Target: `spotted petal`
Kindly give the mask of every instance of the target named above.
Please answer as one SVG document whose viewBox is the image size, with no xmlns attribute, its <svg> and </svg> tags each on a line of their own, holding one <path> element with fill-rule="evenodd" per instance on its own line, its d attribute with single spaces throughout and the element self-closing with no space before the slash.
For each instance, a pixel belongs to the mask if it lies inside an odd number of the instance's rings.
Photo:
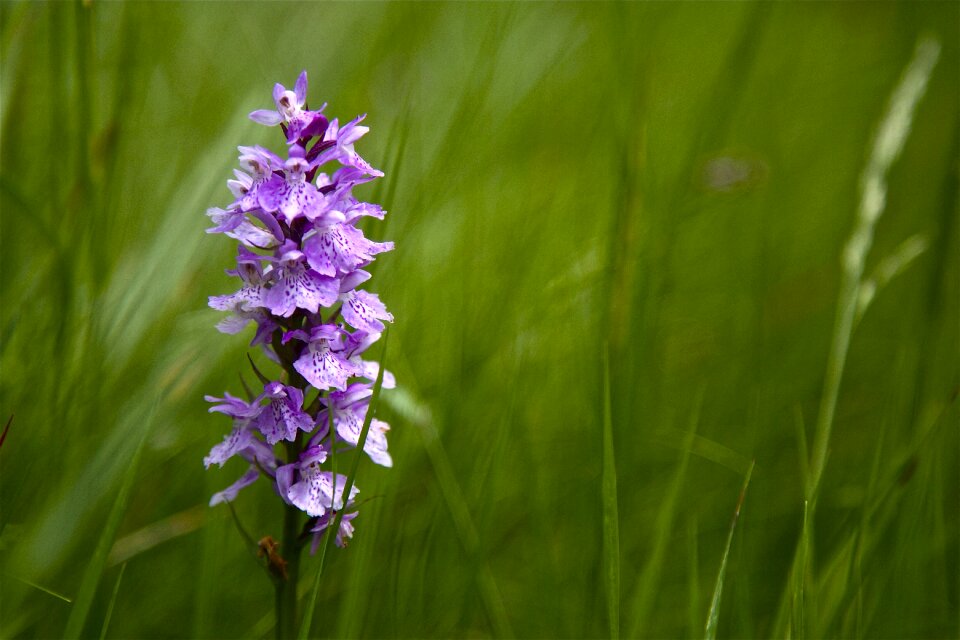
<svg viewBox="0 0 960 640">
<path fill-rule="evenodd" d="M 358 290 L 349 292 L 343 295 L 342 315 L 348 324 L 356 329 L 369 332 L 382 332 L 385 326 L 381 320 L 393 321 L 393 317 L 387 310 L 376 294 Z"/>
<path fill-rule="evenodd" d="M 231 433 L 226 436 L 223 441 L 212 448 L 208 456 L 204 457 L 204 464 L 207 469 L 212 465 L 216 464 L 222 467 L 225 462 L 249 447 L 253 446 L 254 437 L 245 423 L 238 423 Z"/>
<path fill-rule="evenodd" d="M 295 369 L 312 385 L 318 389 L 325 390 L 330 388 L 345 389 L 349 377 L 355 374 L 354 365 L 342 357 L 342 355 L 329 349 L 325 344 L 319 344 L 311 343 L 309 347 L 294 364 Z"/>
<path fill-rule="evenodd" d="M 339 280 L 318 274 L 297 262 L 281 270 L 282 274 L 274 285 L 263 293 L 263 306 L 269 308 L 273 314 L 289 318 L 298 307 L 317 314 L 320 306 L 329 307 L 336 301 L 339 290 Z"/>
</svg>

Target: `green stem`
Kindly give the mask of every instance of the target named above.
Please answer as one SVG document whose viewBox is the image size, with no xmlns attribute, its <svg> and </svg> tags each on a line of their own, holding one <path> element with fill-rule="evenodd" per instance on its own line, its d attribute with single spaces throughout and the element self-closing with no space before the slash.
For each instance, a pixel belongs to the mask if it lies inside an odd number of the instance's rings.
<svg viewBox="0 0 960 640">
<path fill-rule="evenodd" d="M 287 504 L 284 513 L 283 537 L 280 548 L 280 552 L 286 562 L 286 580 L 280 579 L 276 580 L 276 611 L 277 615 L 276 630 L 276 640 L 286 640 L 296 637 L 297 623 L 297 586 L 298 582 L 301 546 L 298 539 L 300 530 L 300 512 L 297 508 Z"/>
<path fill-rule="evenodd" d="M 280 545 L 280 553 L 286 564 L 286 579 L 279 577 L 275 580 L 276 640 L 288 640 L 296 637 L 298 628 L 297 589 L 299 574 L 301 549 L 300 536 L 302 525 L 301 511 L 296 507 L 287 503 L 284 510 L 284 520 L 282 538 Z M 294 355 L 289 347 L 280 343 L 279 333 L 275 333 L 272 346 L 280 359 L 287 376 L 286 384 L 302 389 L 305 395 L 308 387 L 306 382 L 293 367 Z M 297 460 L 301 451 L 303 434 L 298 432 L 294 442 L 286 442 L 287 463 L 292 463 Z"/>
</svg>

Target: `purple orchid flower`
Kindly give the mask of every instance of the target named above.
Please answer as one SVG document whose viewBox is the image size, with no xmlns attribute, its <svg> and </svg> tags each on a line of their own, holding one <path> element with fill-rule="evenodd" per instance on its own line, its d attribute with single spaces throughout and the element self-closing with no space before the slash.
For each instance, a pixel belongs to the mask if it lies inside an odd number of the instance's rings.
<svg viewBox="0 0 960 640">
<path fill-rule="evenodd" d="M 228 180 L 228 186 L 236 199 L 234 204 L 245 212 L 259 207 L 258 195 L 261 188 L 274 177 L 274 172 L 281 171 L 286 168 L 286 163 L 278 156 L 272 152 L 260 146 L 241 146 L 237 148 L 240 152 L 239 162 L 244 171 L 234 170 L 236 180 Z"/>
<path fill-rule="evenodd" d="M 302 137 L 310 137 L 316 135 L 327 127 L 327 120 L 322 114 L 325 104 L 317 111 L 306 110 L 307 74 L 304 70 L 298 78 L 293 91 L 289 91 L 279 83 L 274 86 L 273 97 L 277 110 L 256 110 L 248 116 L 256 122 L 269 126 L 286 123 L 288 143 L 292 143 Z"/>
<path fill-rule="evenodd" d="M 299 388 L 284 385 L 280 382 L 270 382 L 265 385 L 264 392 L 261 397 L 268 398 L 270 402 L 253 421 L 254 426 L 263 434 L 267 443 L 272 445 L 282 440 L 294 441 L 298 431 L 310 432 L 314 426 L 314 420 L 302 410 L 303 398 L 303 392 Z"/>
<path fill-rule="evenodd" d="M 283 177 L 275 173 L 257 189 L 257 200 L 261 208 L 270 213 L 279 213 L 289 226 L 296 218 L 304 217 L 312 221 L 317 219 L 330 210 L 327 198 L 310 182 L 306 181 L 306 173 L 309 169 L 309 164 L 304 158 L 303 148 L 295 144 L 291 149 L 289 158 L 284 165 Z"/>
<path fill-rule="evenodd" d="M 343 510 L 343 493 L 347 480 L 345 476 L 322 470 L 320 465 L 327 460 L 328 451 L 320 446 L 309 446 L 299 457 L 298 462 L 282 467 L 278 471 L 278 489 L 288 502 L 301 509 L 311 516 L 322 516 L 329 510 Z M 356 487 L 352 487 L 349 497 L 351 501 L 360 492 Z M 295 475 L 300 478 L 293 482 Z M 336 491 L 333 487 L 336 482 Z"/>
<path fill-rule="evenodd" d="M 268 249 L 277 246 L 279 241 L 277 233 L 269 231 L 251 223 L 246 217 L 246 213 L 238 209 L 222 209 L 214 207 L 207 210 L 207 214 L 216 226 L 208 229 L 206 233 L 223 233 L 228 236 L 239 241 L 244 245 L 251 248 Z"/>
<path fill-rule="evenodd" d="M 350 224 L 333 223 L 327 226 L 317 227 L 315 232 L 305 238 L 303 245 L 304 253 L 310 266 L 318 273 L 330 276 L 341 276 L 346 275 L 371 262 L 377 254 L 392 250 L 394 246 L 392 242 L 377 243 L 366 239 L 361 231 Z"/>
<path fill-rule="evenodd" d="M 290 317 L 296 309 L 303 309 L 316 314 L 321 306 L 327 307 L 333 304 L 338 297 L 340 284 L 338 279 L 319 274 L 310 268 L 303 252 L 296 248 L 296 243 L 289 240 L 277 249 L 277 256 L 266 259 L 276 265 L 274 272 L 274 284 L 261 293 L 262 305 L 271 311 L 275 316 Z"/>
<path fill-rule="evenodd" d="M 241 418 L 235 421 L 234 429 L 222 442 L 212 448 L 208 456 L 204 457 L 204 463 L 207 468 L 214 464 L 221 466 L 232 457 L 239 456 L 251 463 L 249 469 L 232 485 L 211 497 L 210 506 L 233 500 L 240 490 L 250 485 L 263 473 L 274 474 L 277 468 L 272 449 L 252 435 L 250 419 Z M 208 401 L 222 401 L 226 404 L 211 408 L 211 412 L 221 410 L 231 416 L 233 409 L 243 413 L 250 409 L 249 404 L 227 394 L 225 399 L 207 397 Z"/>
<path fill-rule="evenodd" d="M 320 325 L 315 327 L 308 333 L 301 330 L 286 333 L 283 338 L 284 343 L 295 338 L 308 343 L 307 348 L 293 364 L 295 370 L 317 389 L 324 390 L 332 388 L 341 389 L 346 388 L 348 378 L 356 373 L 355 365 L 348 359 L 343 329 L 335 325 Z"/>
<path fill-rule="evenodd" d="M 338 438 L 354 447 L 358 445 L 373 388 L 366 383 L 353 383 L 344 391 L 331 392 L 326 403 L 326 407 L 318 416 L 318 423 L 326 425 L 331 413 Z M 390 426 L 384 421 L 373 419 L 363 449 L 376 464 L 387 467 L 392 467 L 392 459 L 387 450 L 386 433 Z M 314 443 L 327 434 L 321 432 L 310 441 Z"/>
<path fill-rule="evenodd" d="M 346 291 L 340 298 L 343 303 L 341 310 L 344 320 L 351 326 L 361 331 L 378 333 L 383 331 L 385 327 L 382 321 L 393 321 L 393 316 L 388 311 L 377 295 L 360 290 Z"/>
<path fill-rule="evenodd" d="M 237 266 L 236 270 L 227 270 L 227 274 L 239 276 L 245 285 L 236 293 L 220 296 L 210 296 L 208 305 L 212 308 L 223 311 L 250 310 L 263 306 L 262 299 L 265 285 L 269 282 L 269 271 L 264 270 L 261 263 L 262 257 L 239 245 L 238 249 Z"/>
<path fill-rule="evenodd" d="M 236 456 L 250 464 L 243 476 L 211 498 L 210 505 L 233 501 L 240 491 L 264 475 L 287 506 L 287 519 L 304 512 L 310 521 L 293 529 L 313 533 L 313 549 L 339 518 L 335 541 L 341 547 L 354 535 L 358 488 L 343 495 L 347 478 L 325 468 L 333 446 L 358 449 L 363 425 L 370 409 L 374 383 L 380 377 L 383 390 L 397 387 L 394 375 L 362 357 L 378 339 L 392 317 L 377 294 L 357 289 L 372 276 L 364 269 L 395 244 L 369 240 L 358 225 L 366 218 L 382 220 L 387 213 L 377 204 L 363 202 L 354 194 L 355 188 L 384 175 L 359 155 L 354 147 L 369 131 L 363 114 L 341 126 L 336 118 L 331 121 L 307 105 L 307 74 L 302 72 L 291 91 L 278 83 L 273 90 L 274 110 L 256 110 L 249 115 L 254 121 L 270 126 L 280 125 L 286 137 L 285 158 L 261 146 L 239 146 L 239 166 L 226 182 L 233 199 L 225 208 L 213 207 L 206 212 L 213 224 L 206 232 L 223 234 L 239 242 L 235 268 L 226 272 L 241 279 L 241 287 L 235 293 L 209 297 L 209 307 L 231 313 L 216 326 L 223 333 L 236 334 L 253 322 L 257 329 L 250 346 L 259 346 L 282 371 L 271 380 L 254 367 L 264 386 L 262 392 L 250 401 L 226 394 L 222 397 L 207 396 L 212 411 L 228 416 L 234 422 L 231 432 L 204 457 L 205 467 L 220 466 Z M 370 425 L 361 449 L 374 463 L 388 467 L 394 464 L 387 443 L 388 423 L 369 415 Z M 300 539 L 290 538 L 280 542 L 289 553 L 298 553 Z M 311 387 L 318 392 L 305 402 Z"/>
<path fill-rule="evenodd" d="M 339 529 L 336 535 L 335 542 L 338 547 L 345 548 L 348 540 L 352 539 L 354 531 L 352 522 L 360 513 L 355 511 L 350 513 L 346 513 L 342 516 Z M 311 544 L 311 553 L 315 554 L 321 540 L 323 532 L 332 525 L 335 518 L 335 512 L 328 512 L 317 519 L 317 525 L 310 531 L 314 534 Z M 351 500 L 346 507 L 346 509 L 354 508 Z"/>
</svg>

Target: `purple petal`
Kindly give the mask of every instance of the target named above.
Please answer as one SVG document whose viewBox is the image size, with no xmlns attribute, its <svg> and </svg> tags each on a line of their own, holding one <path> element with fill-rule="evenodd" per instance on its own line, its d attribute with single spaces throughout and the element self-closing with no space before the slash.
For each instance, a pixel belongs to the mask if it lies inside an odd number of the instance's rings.
<svg viewBox="0 0 960 640">
<path fill-rule="evenodd" d="M 295 369 L 313 386 L 321 390 L 332 388 L 342 389 L 346 388 L 348 378 L 354 374 L 354 366 L 324 345 L 318 348 L 312 344 L 294 364 Z"/>
<path fill-rule="evenodd" d="M 306 70 L 303 70 L 296 80 L 295 87 L 295 93 L 298 105 L 302 105 L 305 103 L 307 90 L 307 74 Z"/>
<path fill-rule="evenodd" d="M 252 402 L 247 402 L 226 392 L 224 398 L 220 398 L 211 396 L 205 396 L 205 400 L 216 404 L 208 410 L 211 412 L 219 412 L 232 417 L 239 418 L 250 418 L 258 414 L 261 409 L 256 399 Z"/>
<path fill-rule="evenodd" d="M 278 240 L 274 234 L 247 221 L 243 221 L 234 230 L 226 232 L 225 235 L 234 239 L 249 247 L 264 249 L 272 248 L 278 244 Z"/>
<path fill-rule="evenodd" d="M 358 371 L 357 375 L 361 376 L 371 381 L 375 381 L 379 373 L 380 366 L 377 362 L 371 361 L 364 361 L 357 358 L 352 360 L 356 366 Z M 391 389 L 396 388 L 396 380 L 394 374 L 388 370 L 385 369 L 381 386 L 385 389 Z"/>
<path fill-rule="evenodd" d="M 298 465 L 293 463 L 278 467 L 275 476 L 275 484 L 277 491 L 283 500 L 289 503 L 288 495 L 289 490 L 293 483 L 294 475 Z"/>
<path fill-rule="evenodd" d="M 204 457 L 204 464 L 207 469 L 212 465 L 216 464 L 222 467 L 225 462 L 253 444 L 254 438 L 245 424 L 238 424 L 231 433 L 226 436 L 223 441 L 212 448 L 208 456 Z"/>
<path fill-rule="evenodd" d="M 371 459 L 375 463 L 385 467 L 392 467 L 392 459 L 387 449 L 388 448 L 386 434 L 389 429 L 389 425 L 385 422 L 380 420 L 374 419 L 371 423 L 367 438 L 364 444 L 364 451 Z"/>
<path fill-rule="evenodd" d="M 251 214 L 265 225 L 265 226 L 276 239 L 278 242 L 282 242 L 285 236 L 279 224 L 274 216 L 262 210 L 257 209 L 251 212 Z"/>
<path fill-rule="evenodd" d="M 284 86 L 278 83 L 276 83 L 273 88 L 272 95 L 273 99 L 279 109 L 279 102 L 286 90 Z"/>
<path fill-rule="evenodd" d="M 287 494 L 290 502 L 310 515 L 315 517 L 324 515 L 328 509 L 343 509 L 342 490 L 346 483 L 346 477 L 340 474 L 336 475 L 337 491 L 336 500 L 334 496 L 334 475 L 330 472 L 321 472 L 316 464 L 301 466 L 301 480 L 290 487 Z"/>
<path fill-rule="evenodd" d="M 233 484 L 224 490 L 212 496 L 208 506 L 214 506 L 223 502 L 232 502 L 240 490 L 256 481 L 259 476 L 259 471 L 255 466 L 251 466 L 249 470 L 239 479 Z"/>
<path fill-rule="evenodd" d="M 302 391 L 298 396 L 292 393 L 287 397 L 277 397 L 272 399 L 269 405 L 260 415 L 255 422 L 256 426 L 264 436 L 268 444 L 272 445 L 282 440 L 293 441 L 300 430 L 307 431 L 313 430 L 313 419 L 299 408 L 302 403 Z M 300 391 L 290 387 L 295 391 Z"/>
<path fill-rule="evenodd" d="M 386 213 L 379 205 L 363 202 L 358 202 L 349 209 L 346 213 L 346 221 L 350 222 L 362 216 L 369 216 L 379 219 L 383 219 Z"/>
<path fill-rule="evenodd" d="M 392 321 L 393 317 L 387 310 L 376 294 L 372 294 L 364 291 L 355 291 L 345 294 L 341 310 L 344 320 L 354 328 L 364 331 L 382 332 L 384 328 L 383 320 Z"/>
<path fill-rule="evenodd" d="M 252 319 L 236 315 L 232 315 L 219 321 L 216 326 L 219 331 L 226 334 L 234 335 L 241 332 Z"/>
<path fill-rule="evenodd" d="M 243 222 L 245 218 L 243 213 L 237 210 L 227 210 L 217 207 L 212 207 L 207 209 L 206 214 L 216 226 L 206 229 L 206 233 L 222 233 L 234 230 L 238 226 Z"/>
<path fill-rule="evenodd" d="M 275 110 L 255 110 L 248 115 L 250 119 L 257 123 L 269 126 L 274 126 L 280 123 L 282 119 L 279 113 Z"/>
<path fill-rule="evenodd" d="M 266 211 L 272 213 L 278 210 L 286 194 L 287 188 L 286 180 L 275 175 L 257 189 L 257 198 L 259 206 Z"/>
<path fill-rule="evenodd" d="M 340 526 L 335 541 L 338 547 L 344 548 L 347 544 L 347 540 L 352 539 L 354 531 L 352 521 L 359 515 L 358 512 L 344 514 L 341 518 Z M 336 514 L 328 513 L 318 518 L 316 526 L 311 531 L 314 535 L 311 545 L 311 554 L 315 554 L 320 542 L 322 539 L 322 534 L 333 522 Z"/>
<path fill-rule="evenodd" d="M 276 315 L 289 318 L 297 308 L 301 308 L 317 314 L 320 306 L 330 307 L 336 301 L 339 291 L 339 283 L 337 279 L 319 275 L 300 263 L 284 269 L 284 274 L 274 286 L 263 293 L 264 304 Z"/>
<path fill-rule="evenodd" d="M 341 281 L 340 286 L 341 293 L 345 293 L 350 291 L 359 285 L 371 278 L 370 273 L 362 270 L 357 270 L 345 276 Z"/>
<path fill-rule="evenodd" d="M 261 288 L 258 284 L 257 286 L 246 286 L 235 293 L 221 296 L 209 296 L 207 305 L 214 309 L 222 311 L 232 311 L 237 309 L 250 310 L 262 305 L 262 292 Z"/>
</svg>

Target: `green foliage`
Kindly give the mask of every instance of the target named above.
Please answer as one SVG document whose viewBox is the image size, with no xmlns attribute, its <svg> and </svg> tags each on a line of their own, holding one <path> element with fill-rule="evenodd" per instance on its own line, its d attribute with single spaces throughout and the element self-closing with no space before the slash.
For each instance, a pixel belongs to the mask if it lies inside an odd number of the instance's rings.
<svg viewBox="0 0 960 640">
<path fill-rule="evenodd" d="M 205 296 L 229 292 L 232 243 L 206 234 L 205 207 L 225 204 L 236 144 L 276 144 L 276 133 L 245 120 L 248 111 L 269 106 L 271 86 L 309 70 L 312 98 L 343 119 L 369 113 L 361 153 L 387 174 L 366 193 L 391 213 L 365 231 L 398 247 L 374 263 L 376 288 L 394 315 L 388 362 L 401 387 L 383 393 L 377 415 L 389 422 L 393 470 L 360 463 L 356 478 L 364 503 L 350 547 L 330 549 L 317 595 L 312 633 L 341 637 L 603 637 L 621 628 L 626 638 L 701 635 L 722 558 L 722 597 L 711 633 L 719 637 L 958 637 L 960 603 L 960 410 L 960 275 L 958 157 L 960 153 L 960 5 L 954 2 L 549 4 L 279 3 L 4 3 L 0 16 L 0 425 L 15 417 L 0 450 L 0 637 L 270 637 L 274 589 L 248 553 L 226 507 L 206 509 L 207 499 L 242 474 L 242 464 L 205 472 L 200 460 L 228 429 L 227 420 L 207 414 L 204 393 L 241 392 L 249 337 L 219 335 Z M 843 253 L 858 224 L 861 182 L 892 94 L 923 37 L 939 41 L 940 53 L 900 154 L 884 172 L 886 200 L 853 289 L 844 275 Z M 281 536 L 282 508 L 263 482 L 241 493 L 236 515 L 253 538 Z M 757 461 L 735 535 L 729 538 L 731 511 L 752 459 Z M 320 558 L 304 557 L 298 592 L 307 603 Z M 843 317 L 842 368 L 836 366 L 837 317 Z M 276 372 L 259 351 L 249 353 L 264 376 Z"/>
</svg>

